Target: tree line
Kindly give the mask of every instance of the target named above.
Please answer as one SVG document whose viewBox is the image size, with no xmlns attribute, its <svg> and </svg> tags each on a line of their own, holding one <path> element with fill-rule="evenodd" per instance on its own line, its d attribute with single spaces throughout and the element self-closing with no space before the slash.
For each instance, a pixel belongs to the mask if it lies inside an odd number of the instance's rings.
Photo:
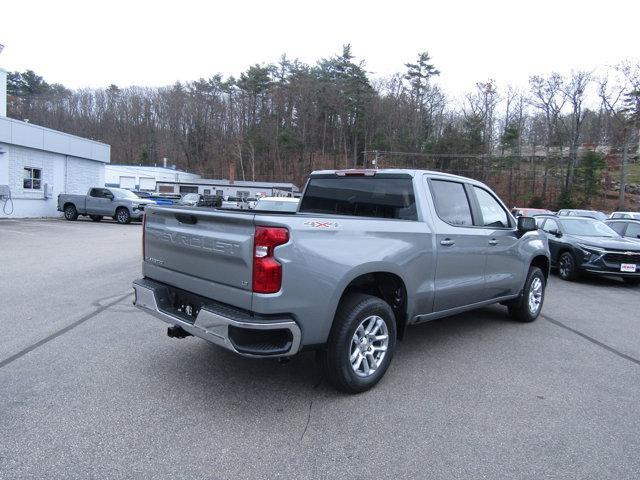
<svg viewBox="0 0 640 480">
<path fill-rule="evenodd" d="M 319 168 L 349 168 L 369 164 L 374 151 L 377 158 L 407 155 L 477 158 L 520 158 L 526 155 L 537 158 L 545 175 L 550 171 L 561 170 L 563 195 L 568 202 L 573 192 L 599 188 L 594 170 L 606 168 L 603 159 L 594 154 L 596 146 L 605 146 L 626 165 L 638 159 L 640 135 L 640 62 L 629 62 L 597 71 L 575 71 L 569 74 L 548 73 L 530 76 L 528 88 L 498 87 L 494 79 L 476 82 L 474 89 L 459 98 L 447 94 L 438 83 L 439 69 L 427 52 L 421 52 L 398 73 L 385 78 L 372 78 L 363 60 L 355 57 L 349 44 L 341 52 L 310 65 L 283 55 L 276 63 L 252 65 L 237 77 L 216 74 L 209 78 L 157 88 L 131 86 L 73 90 L 59 84 L 50 84 L 32 71 L 8 73 L 9 116 L 111 144 L 113 163 L 159 164 L 165 156 L 172 165 L 210 177 L 226 178 L 233 163 L 240 179 L 290 180 L 300 184 L 311 170 Z M 581 148 L 586 143 L 594 148 L 586 157 Z"/>
</svg>

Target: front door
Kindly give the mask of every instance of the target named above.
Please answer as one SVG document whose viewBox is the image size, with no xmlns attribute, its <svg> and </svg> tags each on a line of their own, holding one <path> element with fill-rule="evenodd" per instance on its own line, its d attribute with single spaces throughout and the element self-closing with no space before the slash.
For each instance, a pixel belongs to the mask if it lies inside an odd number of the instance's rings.
<svg viewBox="0 0 640 480">
<path fill-rule="evenodd" d="M 112 202 L 110 198 L 106 198 L 105 194 L 108 190 L 101 188 L 94 188 L 90 190 L 90 195 L 87 199 L 87 203 L 86 207 L 89 214 L 94 215 L 113 215 Z"/>
<path fill-rule="evenodd" d="M 465 184 L 455 181 L 432 179 L 428 181 L 436 209 L 436 249 L 437 253 L 435 281 L 434 312 L 440 312 L 477 303 L 483 299 L 484 273 L 487 245 L 483 235 L 474 227 L 470 204 Z"/>
<path fill-rule="evenodd" d="M 520 280 L 523 274 L 523 267 L 520 255 L 518 251 L 518 239 L 516 226 L 503 206 L 492 193 L 478 186 L 472 187 L 479 212 L 479 218 L 477 222 L 487 248 L 486 264 L 484 273 L 485 285 L 484 300 L 494 299 L 517 294 L 522 286 Z"/>
</svg>

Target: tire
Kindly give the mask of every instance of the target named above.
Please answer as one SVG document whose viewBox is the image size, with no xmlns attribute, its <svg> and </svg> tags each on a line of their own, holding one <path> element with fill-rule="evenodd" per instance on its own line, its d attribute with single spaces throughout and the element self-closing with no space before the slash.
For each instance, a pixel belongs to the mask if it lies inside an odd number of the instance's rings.
<svg viewBox="0 0 640 480">
<path fill-rule="evenodd" d="M 77 220 L 78 216 L 79 216 L 76 208 L 74 205 L 70 204 L 71 205 L 67 205 L 64 209 L 64 218 L 68 221 L 73 221 Z"/>
<path fill-rule="evenodd" d="M 577 279 L 578 275 L 576 263 L 574 256 L 569 252 L 563 252 L 560 256 L 558 260 L 558 272 L 561 279 L 568 281 L 572 281 Z"/>
<path fill-rule="evenodd" d="M 125 207 L 119 207 L 116 211 L 115 220 L 120 224 L 129 224 L 131 221 L 131 216 L 129 210 Z"/>
<path fill-rule="evenodd" d="M 320 352 L 320 364 L 325 377 L 336 389 L 349 393 L 359 393 L 370 389 L 383 377 L 392 359 L 396 340 L 396 325 L 395 316 L 390 306 L 378 297 L 361 294 L 350 294 L 341 301 L 335 316 L 326 349 Z"/>
<path fill-rule="evenodd" d="M 524 287 L 522 297 L 515 302 L 508 306 L 509 315 L 515 320 L 522 322 L 532 322 L 537 319 L 541 311 L 543 305 L 545 293 L 546 283 L 544 275 L 540 268 L 536 267 L 530 267 Z"/>
<path fill-rule="evenodd" d="M 91 220 L 95 222 L 99 222 L 101 221 L 103 217 L 99 215 L 90 215 Z"/>
<path fill-rule="evenodd" d="M 633 286 L 635 286 L 640 285 L 640 278 L 636 277 L 622 277 L 624 282 L 628 285 Z"/>
</svg>

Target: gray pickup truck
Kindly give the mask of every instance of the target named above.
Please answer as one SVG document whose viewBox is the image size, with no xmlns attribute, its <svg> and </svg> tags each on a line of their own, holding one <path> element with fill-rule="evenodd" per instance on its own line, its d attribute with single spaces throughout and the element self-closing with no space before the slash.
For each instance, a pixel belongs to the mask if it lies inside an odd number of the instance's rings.
<svg viewBox="0 0 640 480">
<path fill-rule="evenodd" d="M 143 277 L 133 283 L 136 306 L 168 323 L 169 337 L 197 336 L 242 355 L 253 357 L 288 357 L 304 350 L 316 350 L 326 378 L 337 388 L 351 393 L 367 390 L 379 381 L 389 366 L 398 339 L 404 336 L 406 327 L 495 303 L 504 304 L 513 318 L 527 323 L 536 319 L 542 307 L 549 268 L 549 250 L 546 237 L 538 231 L 533 217 L 521 217 L 516 221 L 495 194 L 485 184 L 466 178 L 431 171 L 383 169 L 314 172 L 309 178 L 297 212 L 231 211 L 198 208 L 152 207 L 146 210 L 143 233 Z"/>
<path fill-rule="evenodd" d="M 145 206 L 156 205 L 155 201 L 142 199 L 129 190 L 117 188 L 104 188 L 96 187 L 89 189 L 87 195 L 59 194 L 57 209 L 64 213 L 65 220 L 74 221 L 81 215 L 88 215 L 94 222 L 99 222 L 105 216 L 111 217 L 121 224 L 127 224 L 134 220 L 139 220 L 143 217 Z"/>
</svg>

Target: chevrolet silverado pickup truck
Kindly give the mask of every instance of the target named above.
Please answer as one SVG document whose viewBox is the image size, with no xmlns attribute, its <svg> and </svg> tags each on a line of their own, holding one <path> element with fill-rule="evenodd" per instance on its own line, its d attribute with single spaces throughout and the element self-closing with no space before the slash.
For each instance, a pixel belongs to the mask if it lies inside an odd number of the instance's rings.
<svg viewBox="0 0 640 480">
<path fill-rule="evenodd" d="M 537 230 L 534 218 L 522 216 L 516 221 L 498 197 L 485 185 L 472 179 L 430 171 L 382 169 L 368 170 L 317 171 L 310 175 L 297 212 L 231 211 L 193 207 L 149 207 L 144 215 L 142 278 L 134 282 L 134 305 L 168 323 L 168 336 L 176 338 L 196 336 L 248 357 L 288 357 L 304 350 L 316 350 L 325 377 L 338 389 L 355 394 L 375 386 L 388 368 L 398 340 L 404 336 L 408 326 L 501 302 L 516 321 L 531 322 L 537 318 L 542 308 L 549 271 L 549 250 L 546 236 Z"/>
<path fill-rule="evenodd" d="M 59 194 L 57 210 L 63 212 L 65 220 L 74 221 L 81 215 L 86 215 L 96 222 L 101 221 L 103 217 L 109 216 L 121 224 L 127 224 L 134 220 L 140 220 L 143 216 L 145 206 L 157 204 L 152 200 L 142 199 L 129 190 L 117 188 L 96 188 L 90 188 L 86 196 L 81 195 Z"/>
</svg>

